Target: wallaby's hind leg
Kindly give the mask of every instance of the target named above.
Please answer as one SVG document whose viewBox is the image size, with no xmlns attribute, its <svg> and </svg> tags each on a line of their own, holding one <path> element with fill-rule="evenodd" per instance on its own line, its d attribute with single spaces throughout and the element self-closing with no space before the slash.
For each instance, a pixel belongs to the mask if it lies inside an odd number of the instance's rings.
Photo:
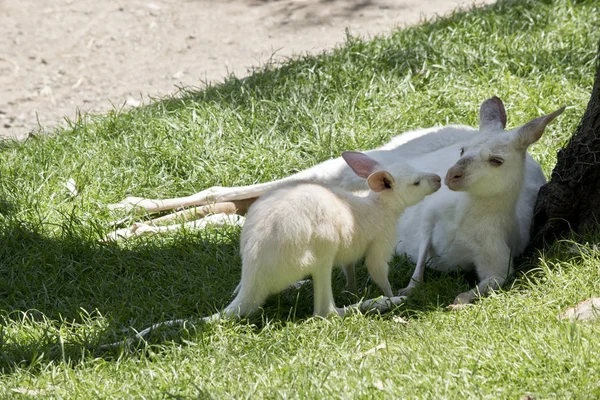
<svg viewBox="0 0 600 400">
<path fill-rule="evenodd" d="M 165 199 L 149 199 L 137 197 L 128 197 L 119 203 L 108 205 L 109 209 L 116 210 L 138 210 L 146 213 L 150 213 L 180 208 L 233 201 L 259 197 L 267 191 L 279 187 L 291 179 L 282 179 L 276 181 L 253 185 L 238 187 L 213 187 L 189 196 Z"/>
<path fill-rule="evenodd" d="M 113 241 L 133 237 L 177 230 L 185 226 L 177 223 L 192 220 L 184 225 L 190 229 L 203 229 L 206 225 L 241 224 L 244 218 L 240 217 L 234 220 L 224 216 L 235 214 L 241 215 L 245 214 L 250 206 L 257 198 L 249 198 L 251 199 L 239 200 L 196 207 L 170 214 L 141 223 L 137 223 L 125 228 L 119 229 L 112 232 L 105 236 L 104 241 Z M 200 222 L 192 221 L 205 217 Z"/>
<path fill-rule="evenodd" d="M 338 313 L 343 316 L 348 314 L 357 312 L 368 313 L 376 312 L 383 313 L 390 311 L 393 306 L 401 305 L 408 298 L 405 296 L 398 296 L 390 297 L 382 296 L 380 297 L 366 300 L 338 309 Z"/>
<path fill-rule="evenodd" d="M 246 214 L 250 206 L 258 197 L 219 203 L 217 203 L 195 207 L 173 213 L 144 222 L 146 225 L 164 225 L 172 223 L 174 221 L 187 221 L 202 218 L 210 214 L 235 214 L 242 215 Z"/>
<path fill-rule="evenodd" d="M 217 226 L 232 225 L 243 225 L 245 217 L 235 214 L 224 214 L 214 214 L 198 220 L 186 222 L 182 224 L 175 224 L 163 226 L 154 226 L 141 223 L 137 223 L 127 228 L 119 229 L 108 234 L 104 237 L 103 241 L 107 242 L 134 237 L 151 235 L 159 233 L 175 231 L 185 228 L 191 230 L 205 229 L 209 225 Z"/>
</svg>

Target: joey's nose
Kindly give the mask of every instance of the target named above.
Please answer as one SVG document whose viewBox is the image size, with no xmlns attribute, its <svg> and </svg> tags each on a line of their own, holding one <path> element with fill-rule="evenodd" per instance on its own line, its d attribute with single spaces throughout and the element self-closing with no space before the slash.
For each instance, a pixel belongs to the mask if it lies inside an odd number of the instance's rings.
<svg viewBox="0 0 600 400">
<path fill-rule="evenodd" d="M 441 186 L 441 177 L 437 175 L 433 175 L 431 178 L 432 185 L 436 188 L 436 190 L 440 188 Z"/>
</svg>

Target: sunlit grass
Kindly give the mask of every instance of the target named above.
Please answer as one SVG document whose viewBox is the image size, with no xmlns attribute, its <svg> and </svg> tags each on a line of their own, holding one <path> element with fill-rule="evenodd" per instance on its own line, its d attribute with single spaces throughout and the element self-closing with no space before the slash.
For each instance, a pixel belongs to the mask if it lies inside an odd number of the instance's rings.
<svg viewBox="0 0 600 400">
<path fill-rule="evenodd" d="M 558 150 L 575 130 L 591 93 L 600 19 L 596 1 L 510 1 L 403 30 L 367 42 L 350 36 L 344 46 L 326 54 L 302 57 L 279 66 L 267 66 L 244 79 L 230 78 L 222 84 L 202 89 L 185 88 L 173 98 L 159 99 L 141 108 L 72 121 L 68 129 L 52 131 L 23 142 L 2 142 L 0 151 L 0 397 L 28 395 L 62 398 L 239 398 L 519 398 L 528 393 L 537 398 L 599 398 L 600 338 L 597 324 L 579 325 L 558 320 L 561 309 L 600 292 L 600 262 L 593 237 L 576 238 L 586 251 L 562 242 L 535 262 L 535 270 L 516 279 L 511 290 L 496 293 L 464 311 L 449 314 L 444 307 L 469 286 L 469 276 L 428 273 L 423 290 L 389 315 L 324 320 L 312 318 L 311 287 L 287 291 L 270 299 L 263 313 L 245 322 L 161 330 L 136 347 L 104 353 L 98 347 L 164 319 L 200 317 L 226 305 L 240 277 L 239 230 L 232 227 L 174 234 L 115 244 L 99 243 L 117 215 L 111 215 L 105 206 L 129 195 L 152 197 L 182 196 L 216 185 L 229 186 L 261 182 L 283 177 L 349 150 L 374 148 L 406 130 L 449 123 L 476 126 L 479 103 L 495 94 L 505 100 L 510 128 L 567 104 L 567 109 L 531 151 L 549 176 Z M 413 266 L 397 256 L 390 277 L 395 288 L 406 286 Z M 334 292 L 339 304 L 357 300 L 343 292 L 343 277 L 335 275 Z M 379 295 L 360 269 L 361 296 Z M 64 185 L 72 177 L 79 193 L 74 198 Z"/>
</svg>

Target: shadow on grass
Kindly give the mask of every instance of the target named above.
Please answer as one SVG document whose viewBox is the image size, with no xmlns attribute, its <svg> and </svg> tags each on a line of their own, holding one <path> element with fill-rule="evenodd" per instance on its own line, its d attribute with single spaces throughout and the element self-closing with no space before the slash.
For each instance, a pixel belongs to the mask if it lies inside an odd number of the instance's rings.
<svg viewBox="0 0 600 400">
<path fill-rule="evenodd" d="M 234 228 L 188 233 L 174 237 L 135 240 L 130 249 L 121 245 L 99 243 L 93 230 L 68 231 L 61 238 L 49 238 L 46 234 L 15 220 L 3 224 L 0 236 L 0 371 L 7 373 L 23 367 L 33 370 L 51 360 L 64 360 L 77 364 L 87 355 L 112 358 L 116 353 L 99 351 L 100 345 L 130 337 L 135 333 L 130 327 L 140 330 L 160 321 L 184 318 L 192 321 L 210 314 L 227 305 L 239 280 L 241 262 L 238 254 L 239 231 Z M 290 289 L 271 297 L 262 310 L 240 324 L 250 324 L 252 330 L 259 330 L 268 321 L 282 327 L 291 322 L 310 318 L 312 314 L 312 283 L 297 289 Z M 417 294 L 407 304 L 406 315 L 442 307 L 450 303 L 454 296 L 453 289 L 461 290 L 465 282 L 459 278 L 427 272 L 424 296 Z M 150 336 L 148 343 L 181 342 L 204 329 L 204 323 L 193 326 L 159 329 Z M 340 270 L 334 272 L 334 294 L 338 306 L 355 303 L 360 298 L 344 291 L 345 279 Z M 412 269 L 406 261 L 398 258 L 400 265 L 392 266 L 392 284 L 396 287 L 407 283 Z M 367 281 L 368 277 L 364 267 L 358 266 L 357 282 L 362 283 L 359 296 L 367 298 L 379 296 L 380 290 Z M 145 348 L 145 343 L 141 343 L 139 349 Z"/>
<path fill-rule="evenodd" d="M 83 235 L 72 232 L 56 239 L 15 220 L 7 222 L 0 233 L 0 370 L 7 372 L 17 367 L 39 363 L 41 359 L 51 360 L 65 358 L 76 360 L 101 343 L 123 337 L 122 328 L 132 326 L 139 329 L 161 320 L 207 314 L 210 310 L 224 306 L 236 285 L 239 274 L 238 233 L 232 229 L 217 233 L 197 235 L 183 235 L 166 244 L 158 240 L 138 241 L 133 250 L 112 244 L 100 244 L 92 230 Z"/>
</svg>

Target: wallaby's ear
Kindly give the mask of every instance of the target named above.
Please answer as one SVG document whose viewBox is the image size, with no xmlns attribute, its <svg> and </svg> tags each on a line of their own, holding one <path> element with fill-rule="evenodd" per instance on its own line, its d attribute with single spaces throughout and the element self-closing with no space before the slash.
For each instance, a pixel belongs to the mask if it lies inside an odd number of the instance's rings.
<svg viewBox="0 0 600 400">
<path fill-rule="evenodd" d="M 518 128 L 516 132 L 515 143 L 518 148 L 526 148 L 533 143 L 540 139 L 543 133 L 545 128 L 548 124 L 565 110 L 565 105 L 559 109 L 545 116 L 537 118 L 529 122 Z"/>
<path fill-rule="evenodd" d="M 367 182 L 371 190 L 375 192 L 380 192 L 386 190 L 392 190 L 395 181 L 393 177 L 386 171 L 378 171 L 368 176 Z"/>
<path fill-rule="evenodd" d="M 355 173 L 360 177 L 366 179 L 374 172 L 382 169 L 380 165 L 375 160 L 368 156 L 362 153 L 358 152 L 347 151 L 342 153 L 342 157 Z"/>
<path fill-rule="evenodd" d="M 507 119 L 505 109 L 502 100 L 495 96 L 484 101 L 480 107 L 480 121 L 479 128 L 480 132 L 487 131 L 501 131 L 506 127 Z"/>
</svg>

